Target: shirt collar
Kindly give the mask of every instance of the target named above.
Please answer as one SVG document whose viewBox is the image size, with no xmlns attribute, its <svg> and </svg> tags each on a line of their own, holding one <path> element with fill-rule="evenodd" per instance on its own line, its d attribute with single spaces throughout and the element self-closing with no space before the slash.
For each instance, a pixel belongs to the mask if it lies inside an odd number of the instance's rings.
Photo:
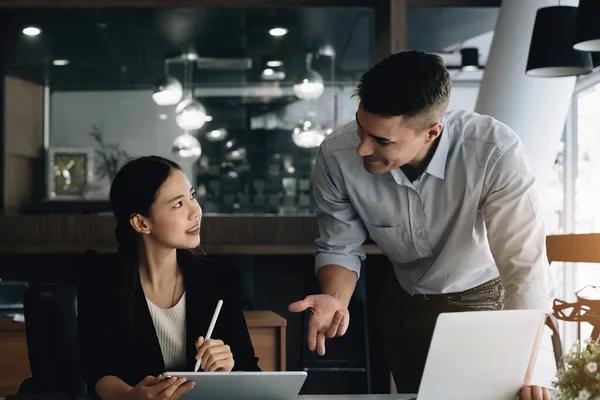
<svg viewBox="0 0 600 400">
<path fill-rule="evenodd" d="M 409 180 L 400 169 L 401 168 L 395 168 L 390 171 L 390 173 L 395 181 L 398 185 L 407 186 L 411 186 L 411 182 Z"/>
</svg>

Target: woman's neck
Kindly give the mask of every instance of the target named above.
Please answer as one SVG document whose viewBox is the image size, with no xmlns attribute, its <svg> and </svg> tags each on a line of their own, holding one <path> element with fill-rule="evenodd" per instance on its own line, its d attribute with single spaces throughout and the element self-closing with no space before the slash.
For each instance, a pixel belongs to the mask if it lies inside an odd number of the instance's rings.
<svg viewBox="0 0 600 400">
<path fill-rule="evenodd" d="M 142 280 L 146 280 L 150 287 L 154 290 L 158 291 L 163 288 L 171 288 L 176 277 L 178 266 L 176 249 L 157 248 L 157 246 L 150 246 L 146 245 L 140 247 L 139 254 L 139 264 L 140 276 Z"/>
</svg>

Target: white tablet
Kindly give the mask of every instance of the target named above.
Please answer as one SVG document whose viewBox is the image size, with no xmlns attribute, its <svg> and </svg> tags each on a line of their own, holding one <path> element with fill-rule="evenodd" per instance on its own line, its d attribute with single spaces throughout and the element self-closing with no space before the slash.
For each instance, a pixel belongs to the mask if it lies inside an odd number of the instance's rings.
<svg viewBox="0 0 600 400">
<path fill-rule="evenodd" d="M 300 390 L 307 376 L 307 372 L 301 371 L 275 372 L 200 372 L 168 371 L 163 373 L 164 378 L 173 377 L 183 377 L 196 383 L 195 388 L 181 397 L 186 399 L 211 400 L 296 400 Z"/>
</svg>

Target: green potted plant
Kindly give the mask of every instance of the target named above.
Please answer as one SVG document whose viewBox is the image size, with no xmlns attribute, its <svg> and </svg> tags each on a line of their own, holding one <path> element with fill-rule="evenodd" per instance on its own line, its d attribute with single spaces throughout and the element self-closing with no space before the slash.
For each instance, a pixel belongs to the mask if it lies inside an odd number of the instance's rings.
<svg viewBox="0 0 600 400">
<path fill-rule="evenodd" d="M 96 171 L 98 179 L 102 179 L 106 177 L 112 182 L 122 164 L 129 159 L 128 153 L 120 149 L 118 144 L 106 144 L 103 137 L 103 123 L 100 126 L 92 125 L 92 130 L 90 133 L 99 147 L 95 151 L 98 158 L 97 169 Z"/>
</svg>

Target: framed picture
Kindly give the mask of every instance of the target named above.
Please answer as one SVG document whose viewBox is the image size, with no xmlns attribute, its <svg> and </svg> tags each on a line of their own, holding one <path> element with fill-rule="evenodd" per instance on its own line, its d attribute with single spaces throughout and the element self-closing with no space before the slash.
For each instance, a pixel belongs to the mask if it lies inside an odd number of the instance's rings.
<svg viewBox="0 0 600 400">
<path fill-rule="evenodd" d="M 84 198 L 87 187 L 92 182 L 94 170 L 93 166 L 94 160 L 94 149 L 90 148 L 61 148 L 57 147 L 48 149 L 48 195 L 49 199 L 79 199 Z"/>
</svg>

